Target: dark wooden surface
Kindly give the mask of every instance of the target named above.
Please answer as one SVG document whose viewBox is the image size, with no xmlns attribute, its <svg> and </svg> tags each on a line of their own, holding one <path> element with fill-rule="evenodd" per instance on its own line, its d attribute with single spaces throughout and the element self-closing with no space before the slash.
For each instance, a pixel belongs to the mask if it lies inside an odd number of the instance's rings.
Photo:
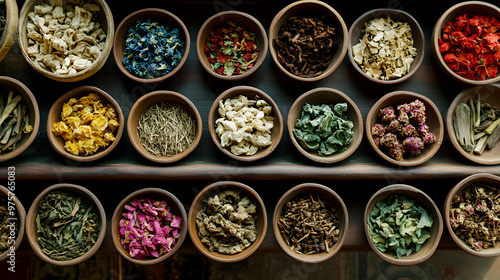
<svg viewBox="0 0 500 280">
<path fill-rule="evenodd" d="M 405 183 L 421 188 L 429 194 L 440 208 L 449 189 L 460 180 L 473 173 L 486 172 L 500 175 L 499 166 L 481 166 L 468 161 L 455 152 L 446 138 L 438 153 L 425 164 L 415 167 L 396 167 L 380 159 L 364 139 L 356 152 L 346 160 L 332 165 L 317 164 L 303 157 L 293 146 L 286 129 L 278 149 L 265 159 L 250 163 L 237 162 L 222 154 L 210 139 L 207 122 L 209 108 L 218 95 L 228 88 L 239 85 L 254 86 L 269 94 L 278 105 L 285 120 L 291 105 L 300 94 L 317 87 L 335 88 L 349 95 L 359 107 L 364 119 L 372 105 L 384 94 L 397 90 L 407 90 L 426 95 L 436 104 L 444 118 L 449 105 L 456 95 L 466 87 L 445 75 L 437 65 L 431 53 L 430 40 L 432 29 L 440 14 L 458 1 L 419 1 L 415 0 L 359 1 L 355 4 L 335 1 L 326 1 L 341 14 L 348 27 L 362 13 L 375 8 L 398 8 L 408 12 L 418 20 L 425 34 L 426 46 L 424 60 L 418 72 L 409 80 L 397 85 L 380 85 L 367 81 L 356 72 L 347 57 L 333 74 L 323 80 L 312 83 L 296 82 L 280 73 L 269 54 L 261 67 L 251 78 L 238 82 L 221 82 L 204 71 L 196 56 L 195 43 L 198 30 L 206 18 L 219 11 L 231 9 L 247 12 L 258 18 L 267 31 L 275 14 L 292 1 L 235 0 L 188 1 L 156 1 L 108 0 L 114 15 L 115 27 L 128 14 L 140 8 L 159 7 L 170 11 L 180 17 L 188 28 L 192 42 L 187 62 L 176 77 L 162 84 L 146 85 L 133 82 L 120 73 L 111 54 L 104 67 L 95 75 L 83 81 L 72 83 L 56 82 L 42 76 L 28 66 L 16 44 L 0 64 L 0 74 L 17 78 L 31 89 L 38 101 L 41 115 L 41 124 L 38 137 L 27 151 L 12 161 L 0 163 L 0 183 L 6 184 L 8 165 L 16 168 L 17 194 L 27 210 L 37 194 L 53 183 L 62 182 L 77 183 L 94 191 L 106 209 L 110 218 L 115 207 L 122 198 L 138 188 L 155 186 L 167 189 L 179 197 L 188 209 L 192 200 L 199 190 L 211 182 L 222 180 L 236 180 L 246 182 L 260 193 L 264 200 L 270 217 L 279 198 L 286 190 L 301 182 L 319 182 L 331 187 L 346 201 L 350 217 L 349 234 L 345 243 L 347 249 L 367 248 L 362 222 L 364 207 L 370 196 L 382 187 L 392 183 Z M 159 165 L 142 158 L 133 148 L 126 133 L 115 150 L 102 160 L 92 163 L 72 162 L 57 154 L 50 145 L 46 133 L 47 114 L 52 103 L 65 92 L 80 85 L 94 85 L 111 94 L 120 105 L 126 118 L 134 102 L 145 93 L 155 90 L 171 90 L 186 95 L 197 107 L 204 123 L 202 139 L 196 150 L 182 161 L 167 165 Z M 270 226 L 262 249 L 278 249 Z M 455 247 L 445 231 L 440 248 Z M 102 251 L 113 250 L 109 234 Z M 20 10 L 23 1 L 18 1 Z"/>
</svg>

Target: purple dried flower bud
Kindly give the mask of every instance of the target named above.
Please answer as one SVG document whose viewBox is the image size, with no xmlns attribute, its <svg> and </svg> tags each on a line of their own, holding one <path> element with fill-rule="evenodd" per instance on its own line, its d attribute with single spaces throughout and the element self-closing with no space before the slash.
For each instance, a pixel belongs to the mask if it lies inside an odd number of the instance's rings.
<svg viewBox="0 0 500 280">
<path fill-rule="evenodd" d="M 389 107 L 384 108 L 379 111 L 378 116 L 381 117 L 382 122 L 389 122 L 396 118 L 395 112 L 393 108 L 394 107 L 389 106 Z"/>
<path fill-rule="evenodd" d="M 376 146 L 379 148 L 383 146 L 381 143 L 381 137 L 373 137 L 373 140 Z"/>
<path fill-rule="evenodd" d="M 423 143 L 422 139 L 421 139 L 417 137 L 408 137 L 403 141 L 403 145 L 405 150 L 413 155 L 419 155 L 424 147 L 424 143 Z"/>
<path fill-rule="evenodd" d="M 171 226 L 174 228 L 180 228 L 182 222 L 182 218 L 179 216 L 175 218 L 172 222 Z"/>
<path fill-rule="evenodd" d="M 418 109 L 410 112 L 410 121 L 416 124 L 423 123 L 425 123 L 426 120 L 425 111 L 423 111 L 419 109 Z"/>
<path fill-rule="evenodd" d="M 410 124 L 409 124 L 405 126 L 404 126 L 402 130 L 400 132 L 400 136 L 404 138 L 412 136 L 416 134 L 416 130 L 414 126 Z"/>
<path fill-rule="evenodd" d="M 119 229 L 119 234 L 122 236 L 126 236 L 127 232 L 125 228 L 123 227 Z"/>
<path fill-rule="evenodd" d="M 398 122 L 399 122 L 404 125 L 408 124 L 409 122 L 409 118 L 408 114 L 404 112 L 400 112 L 399 116 L 397 118 Z"/>
<path fill-rule="evenodd" d="M 399 105 L 397 108 L 398 111 L 403 112 L 407 114 L 410 112 L 411 108 L 411 107 L 408 103 L 404 103 L 406 104 Z"/>
<path fill-rule="evenodd" d="M 430 129 L 427 124 L 423 123 L 419 123 L 417 127 L 417 132 L 419 135 L 423 135 L 430 132 Z"/>
<path fill-rule="evenodd" d="M 424 142 L 426 144 L 431 144 L 435 142 L 436 140 L 436 138 L 434 134 L 430 132 L 427 133 L 422 136 L 423 143 Z"/>
<path fill-rule="evenodd" d="M 174 228 L 172 232 L 172 236 L 176 238 L 179 237 L 179 232 L 180 232 L 178 228 Z"/>
<path fill-rule="evenodd" d="M 382 137 L 381 140 L 381 144 L 386 147 L 389 148 L 393 147 L 398 144 L 399 144 L 399 142 L 396 135 L 391 133 L 388 133 Z"/>
<path fill-rule="evenodd" d="M 392 133 L 397 133 L 403 129 L 403 125 L 396 119 L 392 121 L 391 121 L 389 125 L 386 127 L 386 131 Z"/>
<path fill-rule="evenodd" d="M 386 134 L 386 129 L 385 125 L 377 123 L 372 128 L 372 136 L 377 136 L 381 137 Z"/>
<path fill-rule="evenodd" d="M 130 211 L 134 211 L 138 208 L 136 207 L 135 207 L 129 204 L 126 204 L 124 207 L 125 210 Z"/>
<path fill-rule="evenodd" d="M 425 113 L 425 104 L 421 101 L 417 99 L 416 100 L 412 102 L 409 104 L 412 110 L 419 110 L 423 112 L 421 113 Z"/>
<path fill-rule="evenodd" d="M 392 158 L 398 161 L 403 161 L 404 149 L 403 145 L 399 144 L 397 144 L 389 149 L 389 153 Z"/>
<path fill-rule="evenodd" d="M 154 250 L 150 250 L 149 252 L 151 256 L 155 257 L 156 258 L 160 257 L 159 256 L 158 252 Z"/>
</svg>

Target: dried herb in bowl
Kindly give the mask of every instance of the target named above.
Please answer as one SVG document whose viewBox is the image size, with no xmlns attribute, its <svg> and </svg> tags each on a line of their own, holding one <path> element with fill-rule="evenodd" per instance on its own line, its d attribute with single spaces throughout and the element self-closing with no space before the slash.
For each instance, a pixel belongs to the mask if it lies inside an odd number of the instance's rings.
<svg viewBox="0 0 500 280">
<path fill-rule="evenodd" d="M 166 75 L 174 70 L 179 64 L 184 54 L 186 42 L 181 30 L 175 27 L 166 26 L 153 19 L 149 18 L 144 20 L 139 20 L 130 28 L 125 36 L 125 40 L 124 57 L 122 61 L 124 68 L 134 76 L 145 79 L 154 79 Z"/>
<path fill-rule="evenodd" d="M 418 252 L 425 241 L 430 238 L 430 229 L 433 223 L 432 215 L 428 214 L 426 210 L 415 201 L 403 195 L 392 194 L 384 200 L 376 203 L 373 209 L 369 214 L 367 221 L 369 228 L 370 237 L 378 250 L 391 254 L 398 259 L 404 256 L 408 256 L 414 252 Z"/>
<path fill-rule="evenodd" d="M 16 219 L 18 216 L 16 212 L 9 210 L 10 206 L 8 206 L 8 200 L 4 197 L 0 197 L 0 254 L 1 254 L 8 250 L 12 246 L 14 245 L 15 239 L 18 235 L 20 222 L 11 223 L 13 221 L 8 219 Z"/>
<path fill-rule="evenodd" d="M 36 223 L 35 227 L 37 235 L 37 240 L 42 252 L 53 260 L 64 261 L 71 260 L 82 256 L 92 248 L 98 239 L 100 232 L 101 222 L 101 218 L 97 207 L 86 198 L 72 192 L 64 191 L 55 191 L 48 194 L 39 203 L 35 221 Z"/>
<path fill-rule="evenodd" d="M 0 36 L 2 35 L 4 28 L 6 24 L 6 4 L 5 0 L 0 0 Z"/>
<path fill-rule="evenodd" d="M 455 195 L 451 203 L 449 217 L 451 225 L 455 234 L 474 250 L 478 251 L 496 246 L 496 241 L 500 236 L 500 229 L 498 226 L 500 207 L 500 192 L 498 188 L 487 184 L 477 182 L 471 184 Z"/>
<path fill-rule="evenodd" d="M 281 234 L 288 246 L 290 246 L 292 251 L 302 254 L 314 254 L 326 252 L 338 242 L 340 233 L 338 212 L 336 210 L 332 202 L 322 195 L 310 193 L 305 193 L 286 203 L 282 210 L 278 223 Z"/>
<path fill-rule="evenodd" d="M 317 16 L 305 15 L 295 15 L 287 19 L 280 29 L 277 37 L 273 40 L 279 63 L 288 71 L 296 76 L 308 78 L 316 77 L 322 74 L 329 64 L 337 50 L 338 45 L 335 39 L 335 29 L 328 21 L 326 15 Z"/>
<path fill-rule="evenodd" d="M 0 94 L 0 153 L 9 152 L 14 150 L 24 134 L 30 134 L 34 127 L 28 123 L 30 123 L 30 117 L 27 110 L 27 106 L 22 99 L 21 95 L 16 95 L 13 89 L 9 89 L 7 94 L 4 93 Z"/>
<path fill-rule="evenodd" d="M 210 66 L 214 72 L 224 76 L 241 75 L 253 68 L 258 57 L 260 49 L 256 34 L 251 30 L 232 21 L 228 21 L 226 24 L 211 31 L 207 39 L 204 49 L 205 54 L 209 57 Z"/>
</svg>

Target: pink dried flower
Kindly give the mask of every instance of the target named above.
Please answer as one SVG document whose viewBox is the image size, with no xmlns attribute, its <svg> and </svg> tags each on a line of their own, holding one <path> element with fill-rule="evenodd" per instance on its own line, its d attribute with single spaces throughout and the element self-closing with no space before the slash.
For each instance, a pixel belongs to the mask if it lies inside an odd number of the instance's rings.
<svg viewBox="0 0 500 280">
<path fill-rule="evenodd" d="M 386 132 L 386 128 L 383 124 L 377 123 L 372 128 L 372 136 L 377 136 L 382 137 Z"/>
<path fill-rule="evenodd" d="M 391 121 L 389 125 L 386 128 L 387 132 L 393 133 L 397 133 L 403 129 L 403 125 L 396 119 L 392 121 Z"/>
<path fill-rule="evenodd" d="M 409 118 L 408 114 L 404 112 L 400 112 L 397 119 L 401 124 L 405 125 L 409 123 Z"/>
<path fill-rule="evenodd" d="M 416 129 L 413 125 L 409 124 L 405 126 L 404 126 L 402 130 L 400 132 L 400 136 L 403 137 L 403 138 L 412 136 L 416 134 Z"/>
<path fill-rule="evenodd" d="M 422 135 L 422 139 L 424 143 L 425 144 L 431 144 L 435 142 L 436 140 L 436 138 L 434 134 L 430 132 L 424 134 Z"/>
<path fill-rule="evenodd" d="M 393 107 L 389 106 L 389 107 L 384 108 L 379 111 L 378 116 L 380 116 L 383 123 L 384 122 L 389 122 L 396 118 L 395 112 Z"/>
<path fill-rule="evenodd" d="M 419 155 L 424 147 L 424 143 L 423 143 L 422 139 L 421 139 L 417 137 L 408 137 L 403 141 L 403 145 L 405 150 L 406 151 L 413 155 Z"/>
<path fill-rule="evenodd" d="M 423 135 L 430 132 L 430 130 L 427 124 L 423 123 L 419 123 L 417 127 L 417 132 L 419 135 Z"/>
<path fill-rule="evenodd" d="M 379 148 L 383 146 L 381 143 L 381 137 L 379 137 L 375 136 L 374 138 L 373 136 L 373 140 L 376 146 Z"/>
<path fill-rule="evenodd" d="M 389 149 L 389 153 L 391 157 L 398 161 L 403 161 L 404 149 L 403 145 L 399 144 L 397 144 Z"/>
<path fill-rule="evenodd" d="M 411 108 L 411 107 L 408 103 L 404 103 L 406 104 L 399 105 L 397 108 L 398 111 L 403 112 L 407 114 L 410 112 Z"/>
<path fill-rule="evenodd" d="M 381 144 L 386 147 L 389 148 L 393 147 L 399 144 L 399 142 L 396 135 L 391 133 L 388 133 L 382 137 L 381 140 Z"/>
</svg>

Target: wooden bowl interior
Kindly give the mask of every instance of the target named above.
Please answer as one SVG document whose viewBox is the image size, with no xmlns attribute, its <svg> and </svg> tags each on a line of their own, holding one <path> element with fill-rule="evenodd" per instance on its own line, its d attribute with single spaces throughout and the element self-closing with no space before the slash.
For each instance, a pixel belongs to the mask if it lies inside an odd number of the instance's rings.
<svg viewBox="0 0 500 280">
<path fill-rule="evenodd" d="M 288 132 L 293 143 L 300 153 L 312 160 L 317 162 L 328 163 L 332 163 L 340 161 L 351 155 L 358 147 L 363 137 L 363 122 L 361 114 L 356 104 L 346 95 L 338 90 L 326 88 L 319 88 L 305 93 L 296 100 L 289 111 L 287 122 Z M 320 156 L 317 151 L 311 151 L 304 148 L 297 140 L 293 132 L 296 122 L 301 116 L 303 106 L 307 103 L 313 105 L 330 104 L 334 105 L 345 101 L 348 105 L 348 109 L 346 113 L 347 118 L 352 121 L 354 125 L 353 129 L 354 137 L 347 150 L 339 153 L 335 153 L 329 156 Z"/>
<path fill-rule="evenodd" d="M 60 154 L 72 160 L 83 162 L 88 162 L 100 159 L 112 151 L 116 146 L 120 140 L 124 130 L 124 117 L 121 109 L 118 103 L 108 94 L 99 88 L 92 86 L 80 86 L 68 92 L 55 101 L 49 111 L 47 119 L 47 134 L 52 147 Z M 61 121 L 61 113 L 63 104 L 68 102 L 72 98 L 78 99 L 91 93 L 97 93 L 100 97 L 103 105 L 110 104 L 115 110 L 119 122 L 119 126 L 115 132 L 115 138 L 117 139 L 104 149 L 87 156 L 75 155 L 71 154 L 64 149 L 65 141 L 61 136 L 56 136 L 52 131 L 52 127 L 54 123 Z"/>
<path fill-rule="evenodd" d="M 442 55 L 439 51 L 438 39 L 442 36 L 442 29 L 448 22 L 453 20 L 458 16 L 465 14 L 469 17 L 475 15 L 491 15 L 500 20 L 500 9 L 494 5 L 485 2 L 475 1 L 470 1 L 457 4 L 447 10 L 438 20 L 434 27 L 432 35 L 432 51 L 436 60 L 438 61 L 438 64 L 443 70 L 446 73 L 454 79 L 465 84 L 474 85 L 484 85 L 500 81 L 500 75 L 497 74 L 496 78 L 487 78 L 484 80 L 472 80 L 464 78 L 460 76 L 450 69 L 444 60 Z"/>
<path fill-rule="evenodd" d="M 97 20 L 106 35 L 106 42 L 101 54 L 97 60 L 93 62 L 91 66 L 84 70 L 77 72 L 79 73 L 68 75 L 59 75 L 54 73 L 48 68 L 42 68 L 39 64 L 34 62 L 27 54 L 27 48 L 29 47 L 27 33 L 28 14 L 33 11 L 35 6 L 41 4 L 45 0 L 29 0 L 24 3 L 19 16 L 19 46 L 24 57 L 28 64 L 34 69 L 45 76 L 54 80 L 62 82 L 75 82 L 89 77 L 99 71 L 105 63 L 110 53 L 113 46 L 114 28 L 113 16 L 110 9 L 105 0 L 93 0 L 92 2 L 98 5 L 101 10 L 97 15 Z"/>
<path fill-rule="evenodd" d="M 127 123 L 127 127 L 129 138 L 135 149 L 144 157 L 152 161 L 162 163 L 171 163 L 179 160 L 190 154 L 197 146 L 201 138 L 202 130 L 202 122 L 200 114 L 193 103 L 188 99 L 179 93 L 168 91 L 157 91 L 148 94 L 140 98 L 134 105 L 129 114 Z M 157 156 L 150 153 L 141 143 L 139 139 L 138 130 L 137 132 L 138 121 L 143 112 L 151 106 L 162 101 L 182 105 L 193 118 L 196 122 L 196 127 L 195 138 L 190 147 L 183 152 L 172 156 Z"/>
<path fill-rule="evenodd" d="M 187 59 L 189 53 L 190 41 L 189 33 L 183 22 L 175 15 L 165 10 L 157 8 L 148 8 L 134 12 L 125 17 L 119 25 L 116 30 L 113 47 L 113 53 L 117 67 L 119 68 L 121 72 L 129 78 L 135 81 L 145 83 L 156 83 L 164 81 L 172 77 L 178 73 Z M 185 41 L 185 50 L 182 58 L 178 65 L 169 73 L 163 76 L 152 79 L 146 79 L 137 77 L 130 73 L 123 65 L 122 61 L 124 57 L 125 39 L 128 30 L 139 20 L 146 19 L 151 18 L 158 21 L 162 25 L 177 28 L 182 31 Z"/>
<path fill-rule="evenodd" d="M 106 212 L 97 198 L 92 192 L 82 187 L 77 185 L 61 183 L 61 184 L 52 185 L 51 187 L 47 188 L 39 194 L 33 202 L 29 210 L 26 220 L 26 233 L 29 242 L 34 252 L 44 261 L 51 264 L 61 266 L 70 266 L 75 265 L 86 260 L 95 254 L 98 250 L 104 239 L 106 231 Z M 42 252 L 41 248 L 37 240 L 38 235 L 36 231 L 36 217 L 38 213 L 39 203 L 50 193 L 55 192 L 56 191 L 68 191 L 84 197 L 97 208 L 100 216 L 100 230 L 98 239 L 91 249 L 87 253 L 75 259 L 64 261 L 60 261 L 54 260 Z"/>
<path fill-rule="evenodd" d="M 262 64 L 267 54 L 268 46 L 268 38 L 265 30 L 259 21 L 251 15 L 236 11 L 225 11 L 217 14 L 207 19 L 201 27 L 198 33 L 196 45 L 197 55 L 200 62 L 204 69 L 213 76 L 222 80 L 234 81 L 243 79 L 249 76 L 257 70 Z M 216 29 L 226 24 L 228 21 L 232 21 L 241 26 L 243 26 L 254 32 L 259 43 L 260 51 L 257 59 L 252 69 L 241 75 L 225 76 L 219 74 L 213 71 L 211 68 L 208 56 L 206 55 L 204 51 L 206 43 L 211 31 Z"/>
<path fill-rule="evenodd" d="M 451 203 L 454 196 L 460 193 L 467 187 L 474 183 L 482 183 L 497 189 L 500 188 L 500 177 L 490 174 L 483 173 L 479 173 L 470 176 L 466 178 L 453 187 L 449 192 L 447 196 L 445 201 L 444 210 L 443 214 L 447 229 L 455 243 L 463 250 L 468 253 L 475 256 L 484 257 L 496 257 L 500 256 L 500 246 L 496 246 L 492 248 L 484 249 L 478 252 L 474 250 L 459 237 L 455 233 L 451 226 L 449 214 L 451 209 Z"/>
<path fill-rule="evenodd" d="M 206 187 L 199 193 L 193 201 L 189 211 L 188 221 L 189 227 L 189 233 L 192 241 L 197 249 L 206 256 L 213 260 L 225 263 L 230 263 L 240 261 L 248 257 L 257 250 L 264 239 L 267 229 L 267 216 L 264 203 L 258 194 L 252 189 L 246 185 L 236 182 L 217 182 Z M 205 244 L 201 242 L 201 240 L 198 235 L 198 229 L 196 223 L 196 217 L 199 211 L 206 205 L 206 201 L 219 193 L 229 189 L 235 189 L 240 191 L 241 195 L 246 196 L 256 204 L 257 216 L 258 218 L 256 223 L 257 239 L 248 247 L 241 252 L 231 255 L 223 254 L 216 252 L 210 252 Z"/>
<path fill-rule="evenodd" d="M 498 143 L 490 151 L 487 147 L 481 155 L 472 154 L 465 151 L 457 140 L 454 127 L 454 122 L 456 115 L 456 109 L 460 103 L 467 103 L 469 99 L 478 96 L 479 94 L 481 102 L 485 102 L 500 108 L 500 85 L 496 84 L 489 85 L 479 86 L 463 90 L 455 99 L 450 106 L 446 116 L 446 127 L 449 139 L 455 149 L 467 159 L 480 164 L 491 165 L 500 164 L 500 143 Z"/>
<path fill-rule="evenodd" d="M 274 18 L 269 29 L 269 35 L 270 53 L 275 63 L 281 71 L 291 78 L 302 81 L 316 81 L 324 78 L 333 73 L 343 60 L 347 50 L 348 41 L 347 38 L 348 31 L 345 23 L 340 14 L 327 4 L 319 1 L 298 1 L 289 5 L 279 12 Z M 297 76 L 291 73 L 287 70 L 279 63 L 274 45 L 274 41 L 278 36 L 281 28 L 291 16 L 298 15 L 310 15 L 308 14 L 319 15 L 326 14 L 330 23 L 332 24 L 335 29 L 335 40 L 337 43 L 337 50 L 330 63 L 320 76 L 310 78 L 306 78 Z"/>
<path fill-rule="evenodd" d="M 437 107 L 431 100 L 424 96 L 412 92 L 402 91 L 397 91 L 385 95 L 373 105 L 367 116 L 365 129 L 369 143 L 377 153 L 384 159 L 394 164 L 404 166 L 412 166 L 421 164 L 430 159 L 438 150 L 444 138 L 444 127 L 441 115 Z M 425 146 L 420 155 L 415 156 L 405 157 L 403 161 L 398 161 L 386 154 L 376 146 L 376 145 L 371 134 L 371 129 L 375 124 L 379 122 L 378 112 L 385 107 L 392 106 L 395 110 L 398 105 L 415 101 L 417 98 L 424 103 L 426 108 L 426 123 L 429 127 L 430 131 L 436 136 L 436 142 Z"/>
<path fill-rule="evenodd" d="M 174 255 L 176 251 L 180 248 L 186 237 L 188 229 L 186 225 L 187 215 L 182 203 L 172 194 L 166 190 L 155 188 L 148 188 L 135 191 L 122 200 L 115 210 L 112 219 L 112 237 L 114 245 L 118 252 L 126 259 L 136 264 L 145 265 L 152 265 L 163 261 Z M 180 230 L 179 237 L 176 242 L 176 243 L 169 252 L 157 258 L 134 258 L 130 256 L 129 251 L 124 248 L 121 243 L 121 238 L 119 232 L 119 223 L 122 217 L 124 206 L 134 198 L 136 199 L 147 198 L 166 201 L 171 208 L 170 210 L 174 215 L 182 217 L 182 226 Z"/>
<path fill-rule="evenodd" d="M 374 82 L 385 84 L 392 84 L 404 81 L 410 78 L 419 68 L 423 59 L 425 51 L 424 36 L 422 29 L 416 20 L 410 15 L 404 11 L 392 9 L 375 9 L 364 14 L 357 19 L 352 25 L 349 31 L 349 39 L 348 55 L 352 65 L 361 75 Z M 384 80 L 376 79 L 367 75 L 354 60 L 352 49 L 352 47 L 359 43 L 363 36 L 363 31 L 365 28 L 365 23 L 377 18 L 385 18 L 389 16 L 393 21 L 407 22 L 411 29 L 414 42 L 414 46 L 417 50 L 417 54 L 412 64 L 408 73 L 400 78 L 391 80 Z"/>
<path fill-rule="evenodd" d="M 25 209 L 18 198 L 19 197 L 15 197 L 14 203 L 16 208 L 17 216 L 17 221 L 14 221 L 19 225 L 19 229 L 14 243 L 9 246 L 14 246 L 16 251 L 20 247 L 22 242 L 25 235 L 25 229 L 26 213 Z M 0 197 L 9 198 L 9 191 L 5 186 L 0 185 Z M 0 261 L 7 261 L 8 255 L 10 253 L 9 249 L 0 254 Z"/>
<path fill-rule="evenodd" d="M 17 1 L 13 0 L 5 0 L 6 14 L 5 16 L 6 18 L 4 29 L 1 35 L 0 40 L 0 62 L 6 56 L 10 49 L 15 43 L 17 39 L 18 19 L 18 10 Z"/>
<path fill-rule="evenodd" d="M 209 115 L 208 122 L 210 134 L 213 141 L 222 152 L 232 158 L 242 161 L 252 161 L 260 159 L 268 155 L 276 149 L 281 139 L 283 132 L 283 120 L 278 107 L 271 97 L 263 92 L 255 88 L 247 86 L 238 86 L 229 89 L 222 93 L 214 102 L 210 110 Z M 219 137 L 215 132 L 216 127 L 214 122 L 221 117 L 218 111 L 219 105 L 219 101 L 223 101 L 229 98 L 234 98 L 240 95 L 244 95 L 250 100 L 258 96 L 272 106 L 271 116 L 274 117 L 274 126 L 271 132 L 272 143 L 271 145 L 260 150 L 255 154 L 250 156 L 242 155 L 239 156 L 232 154 L 228 147 L 222 147 Z"/>
<path fill-rule="evenodd" d="M 370 199 L 366 207 L 364 215 L 364 224 L 365 232 L 369 245 L 380 258 L 391 264 L 404 266 L 417 264 L 425 261 L 434 253 L 439 243 L 443 229 L 443 221 L 439 210 L 431 198 L 417 188 L 402 184 L 395 184 L 384 188 L 375 193 Z M 368 217 L 377 202 L 384 201 L 392 194 L 404 195 L 418 202 L 433 218 L 433 223 L 430 232 L 431 237 L 423 243 L 419 252 L 413 252 L 408 256 L 404 256 L 398 259 L 389 254 L 383 253 L 377 249 L 371 239 L 369 232 L 369 228 L 367 223 Z"/>
<path fill-rule="evenodd" d="M 33 131 L 29 134 L 22 134 L 20 141 L 16 145 L 17 147 L 13 151 L 6 153 L 0 153 L 0 162 L 6 161 L 18 156 L 23 152 L 29 147 L 36 137 L 38 133 L 40 122 L 40 115 L 38 105 L 36 100 L 34 96 L 29 89 L 23 84 L 19 81 L 13 78 L 4 76 L 0 76 L 0 88 L 5 97 L 11 87 L 14 91 L 14 97 L 17 93 L 22 96 L 22 101 L 26 106 L 27 112 L 29 116 L 29 124 L 33 126 Z"/>
<path fill-rule="evenodd" d="M 342 199 L 334 191 L 323 185 L 311 183 L 305 183 L 295 187 L 286 192 L 280 199 L 275 207 L 273 219 L 273 228 L 274 234 L 278 243 L 285 253 L 297 260 L 307 263 L 317 263 L 325 261 L 335 255 L 341 248 L 347 234 L 348 224 L 348 214 L 347 209 Z M 332 201 L 338 214 L 338 220 L 340 229 L 338 242 L 333 247 L 329 248 L 329 252 L 324 252 L 316 254 L 300 254 L 290 249 L 283 237 L 278 226 L 278 222 L 284 207 L 287 203 L 303 193 L 311 193 L 314 198 L 314 194 L 319 194 L 325 196 L 328 200 Z"/>
</svg>

